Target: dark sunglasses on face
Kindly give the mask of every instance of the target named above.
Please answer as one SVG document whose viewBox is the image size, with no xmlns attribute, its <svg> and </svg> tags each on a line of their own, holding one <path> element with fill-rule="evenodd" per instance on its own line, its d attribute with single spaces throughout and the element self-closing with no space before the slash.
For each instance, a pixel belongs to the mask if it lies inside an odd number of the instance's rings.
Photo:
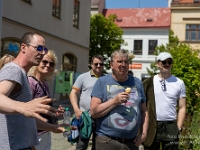
<svg viewBox="0 0 200 150">
<path fill-rule="evenodd" d="M 49 64 L 50 67 L 54 67 L 55 63 L 54 62 L 50 62 L 46 60 L 42 60 L 42 63 L 45 65 Z"/>
<path fill-rule="evenodd" d="M 45 54 L 49 53 L 48 52 L 48 49 L 44 46 L 40 45 L 34 46 L 30 44 L 26 44 L 30 46 L 31 46 L 38 51 L 41 52 L 44 50 Z"/>
<path fill-rule="evenodd" d="M 174 62 L 172 61 L 168 61 L 164 60 L 166 61 L 162 61 L 160 62 L 164 65 L 169 64 L 170 65 Z"/>
<path fill-rule="evenodd" d="M 97 68 L 98 65 L 103 66 L 105 64 L 101 63 L 94 63 L 94 64 Z"/>
</svg>

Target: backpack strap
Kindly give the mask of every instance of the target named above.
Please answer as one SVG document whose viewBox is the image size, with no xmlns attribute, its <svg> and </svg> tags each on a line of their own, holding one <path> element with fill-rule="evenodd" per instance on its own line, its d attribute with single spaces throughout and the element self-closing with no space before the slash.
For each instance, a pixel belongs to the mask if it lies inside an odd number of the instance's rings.
<svg viewBox="0 0 200 150">
<path fill-rule="evenodd" d="M 46 91 L 40 82 L 41 81 L 39 81 L 33 76 L 28 76 L 34 79 L 36 82 L 37 80 L 37 82 L 42 89 L 44 93 L 44 94 L 48 96 L 47 92 Z"/>
</svg>

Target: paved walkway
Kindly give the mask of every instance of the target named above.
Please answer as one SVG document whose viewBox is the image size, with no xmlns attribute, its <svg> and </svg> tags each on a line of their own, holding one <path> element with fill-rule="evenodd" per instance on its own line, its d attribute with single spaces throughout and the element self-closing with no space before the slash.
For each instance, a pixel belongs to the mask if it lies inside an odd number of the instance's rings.
<svg viewBox="0 0 200 150">
<path fill-rule="evenodd" d="M 68 142 L 67 139 L 68 138 L 63 137 L 63 134 L 57 134 L 53 133 L 51 134 L 52 136 L 52 145 L 51 150 L 75 150 L 76 146 L 77 145 L 70 145 L 72 144 Z M 92 149 L 91 148 L 91 143 L 89 143 L 88 150 Z M 59 122 L 59 124 L 62 123 L 62 120 L 59 120 L 58 124 Z"/>
<path fill-rule="evenodd" d="M 52 145 L 51 150 L 75 150 L 76 146 L 70 145 L 72 144 L 68 142 L 66 138 L 64 138 L 62 134 L 58 134 L 52 133 Z"/>
<path fill-rule="evenodd" d="M 51 150 L 75 150 L 76 146 L 77 145 L 71 145 L 71 143 L 67 141 L 67 138 L 63 137 L 63 136 L 62 132 L 61 134 L 57 134 L 53 133 L 51 134 L 52 136 L 52 143 Z M 58 108 L 59 105 L 62 105 L 64 107 L 68 107 L 72 115 L 74 114 L 73 109 L 69 101 L 70 100 L 59 100 L 61 101 L 56 101 L 58 102 L 54 103 L 54 107 L 57 108 Z M 63 122 L 63 118 L 61 117 L 60 116 L 58 123 L 61 124 Z M 92 149 L 90 148 L 92 147 L 88 146 L 88 150 Z"/>
</svg>

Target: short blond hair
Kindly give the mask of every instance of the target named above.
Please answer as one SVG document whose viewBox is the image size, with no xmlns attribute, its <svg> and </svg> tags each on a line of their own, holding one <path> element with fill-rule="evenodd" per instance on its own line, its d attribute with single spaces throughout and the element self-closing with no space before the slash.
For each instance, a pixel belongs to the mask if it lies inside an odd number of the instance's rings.
<svg viewBox="0 0 200 150">
<path fill-rule="evenodd" d="M 5 54 L 0 60 L 0 69 L 2 69 L 4 65 L 8 63 L 9 62 L 13 61 L 15 58 L 14 56 L 7 54 Z"/>
<path fill-rule="evenodd" d="M 54 77 L 58 74 L 58 70 L 56 68 L 58 61 L 57 57 L 54 51 L 52 50 L 48 50 L 48 53 L 44 55 L 46 55 L 53 61 L 55 65 L 53 66 L 53 70 L 52 74 L 51 74 L 44 80 L 48 81 L 52 81 L 50 80 L 54 79 Z M 35 66 L 31 67 L 27 74 L 29 75 L 27 76 L 36 76 L 37 70 L 38 72 L 37 67 L 39 66 Z"/>
</svg>

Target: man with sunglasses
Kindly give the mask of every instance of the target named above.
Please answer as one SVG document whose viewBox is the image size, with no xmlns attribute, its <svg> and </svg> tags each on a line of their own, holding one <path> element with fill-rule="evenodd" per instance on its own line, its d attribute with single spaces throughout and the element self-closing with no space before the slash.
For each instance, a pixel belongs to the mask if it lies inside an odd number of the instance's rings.
<svg viewBox="0 0 200 150">
<path fill-rule="evenodd" d="M 27 77 L 27 73 L 29 69 L 33 66 L 37 66 L 40 62 L 48 50 L 45 46 L 45 41 L 43 37 L 39 34 L 30 32 L 24 34 L 21 40 L 20 46 L 20 50 L 18 55 L 12 62 L 8 63 L 1 69 L 0 74 L 0 136 L 0 150 L 7 150 L 9 149 L 14 150 L 31 150 L 31 147 L 38 144 L 37 132 L 37 128 L 35 118 L 45 121 L 48 121 L 39 115 L 41 113 L 53 116 L 56 114 L 52 112 L 54 109 L 46 104 L 54 101 L 50 98 L 44 97 L 32 99 L 32 96 Z"/>
<path fill-rule="evenodd" d="M 178 140 L 179 142 L 178 136 L 182 129 L 182 126 L 185 118 L 186 110 L 186 94 L 185 85 L 183 81 L 177 77 L 171 74 L 171 70 L 173 62 L 173 59 L 170 53 L 165 52 L 161 52 L 157 57 L 156 65 L 160 71 L 160 73 L 154 76 L 147 79 L 143 82 L 145 94 L 147 99 L 147 104 L 149 115 L 149 126 L 146 139 L 144 143 L 145 150 L 160 150 L 160 146 L 162 146 L 162 149 L 169 150 L 174 150 L 178 149 Z M 177 106 L 178 108 L 178 114 L 177 111 Z"/>
<path fill-rule="evenodd" d="M 91 64 L 91 70 L 87 72 L 80 75 L 75 82 L 72 88 L 72 90 L 70 94 L 70 101 L 73 107 L 75 114 L 76 118 L 78 119 L 80 118 L 83 111 L 89 111 L 90 109 L 91 94 L 93 87 L 95 83 L 99 77 L 103 76 L 103 65 L 104 67 L 103 61 L 104 61 L 102 56 L 100 55 L 95 55 L 92 57 Z M 76 150 L 86 150 L 88 145 L 89 141 L 90 138 L 86 139 L 83 139 L 79 138 L 76 148 Z M 96 149 L 95 148 L 95 122 L 93 122 L 93 129 L 92 146 L 92 150 Z M 80 101 L 78 101 L 79 99 L 80 96 Z"/>
</svg>

